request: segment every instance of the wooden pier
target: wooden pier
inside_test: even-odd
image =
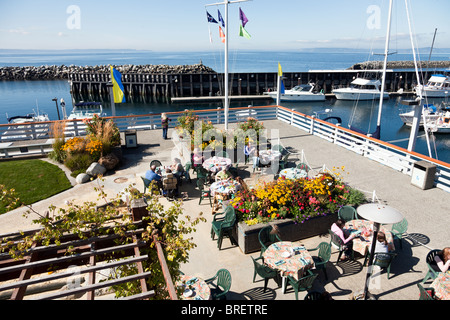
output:
[[[191,97],[210,97],[217,100],[224,95],[224,75],[220,73],[156,74],[127,73],[122,75],[126,98],[141,97],[164,98],[176,100],[180,98]],[[307,72],[287,72],[283,73],[285,89],[289,89],[300,84],[315,83],[317,90],[323,90],[326,94],[330,94],[334,88],[348,86],[355,77],[380,78],[381,74],[380,70],[316,70]],[[249,73],[235,73],[229,75],[230,85],[230,96],[258,96],[269,90],[276,90],[277,82],[277,73],[261,73],[251,72]],[[110,73],[70,73],[69,78],[72,94],[84,96],[90,95],[101,96],[109,99],[108,83],[110,83]],[[386,74],[386,91],[391,92],[397,92],[400,88],[407,92],[412,90],[416,83],[414,71],[388,70]]]

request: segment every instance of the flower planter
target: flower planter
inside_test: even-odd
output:
[[[233,236],[238,243],[241,250],[244,254],[259,251],[261,248],[258,237],[259,231],[264,227],[268,225],[277,225],[280,232],[280,238],[285,241],[296,241],[318,235],[327,233],[331,226],[338,218],[337,213],[325,216],[315,217],[301,223],[296,223],[290,219],[279,220],[268,223],[263,223],[249,226],[243,222],[239,222],[234,229]]]

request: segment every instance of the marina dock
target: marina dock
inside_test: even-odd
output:
[[[403,244],[403,249],[397,248],[398,256],[391,267],[391,278],[387,280],[386,273],[382,273],[376,287],[370,291],[378,300],[417,300],[419,295],[417,285],[424,277],[427,271],[425,260],[426,254],[432,249],[443,248],[449,244],[448,227],[449,223],[448,206],[449,193],[437,188],[423,190],[411,184],[411,177],[337,145],[332,142],[306,132],[279,120],[268,120],[263,123],[268,130],[279,129],[279,142],[292,152],[304,152],[305,160],[311,167],[313,172],[317,172],[325,165],[328,169],[345,166],[344,180],[352,186],[364,192],[368,198],[393,207],[399,210],[409,223],[406,239]],[[239,247],[232,245],[227,238],[223,241],[223,250],[218,250],[216,241],[211,240],[210,231],[212,218],[210,205],[208,201],[198,204],[199,191],[195,189],[196,174],[191,173],[193,184],[183,183],[181,191],[187,191],[190,198],[182,203],[186,214],[197,216],[201,210],[208,222],[200,224],[197,231],[193,236],[197,247],[191,251],[189,261],[180,268],[184,273],[206,278],[213,276],[218,269],[225,268],[231,272],[232,278],[231,292],[227,295],[229,300],[295,300],[292,288],[284,295],[273,281],[269,281],[268,289],[264,294],[262,290],[263,283],[259,278],[253,283],[253,267],[251,256],[256,257],[259,253],[243,254]],[[143,189],[141,175],[147,170],[151,160],[158,159],[164,164],[172,163],[171,152],[175,144],[170,140],[163,140],[161,130],[145,130],[137,132],[138,148],[123,148],[123,163],[119,169],[104,177],[104,190],[109,196],[113,196],[135,182],[139,190]],[[336,263],[337,250],[332,249],[332,255],[327,267],[328,281],[321,271],[312,289],[318,291],[327,290],[335,300],[348,300],[352,294],[363,289],[367,268],[362,265],[363,257],[356,260]],[[97,181],[91,181],[34,204],[32,209],[43,213],[51,204],[62,207],[67,199],[81,204],[85,201],[96,201],[98,195],[93,189],[99,186]],[[25,209],[17,209],[0,216],[0,233],[4,233],[35,228],[31,223],[31,218],[25,219],[22,215]],[[241,165],[240,174],[249,185],[253,185],[262,179],[274,179],[251,171],[251,165]],[[321,241],[330,242],[328,234],[301,240],[307,248],[315,248]],[[297,162],[297,156],[291,156],[289,162]],[[162,198],[164,206],[172,205],[166,199]],[[304,299],[305,293],[299,293],[299,300]],[[173,130],[169,128],[169,137]]]

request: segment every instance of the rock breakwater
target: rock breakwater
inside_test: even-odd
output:
[[[97,73],[110,73],[110,65],[90,66],[67,66],[63,65],[59,66],[53,65],[50,66],[46,65],[44,66],[6,67],[0,67],[0,80],[6,81],[27,80],[68,80],[71,73]],[[214,70],[200,63],[193,65],[177,65],[173,66],[169,65],[127,65],[115,66],[116,69],[123,74],[130,74],[134,73],[139,74],[184,74],[207,73],[215,73]]]
[[[368,61],[366,62],[358,63],[347,69],[349,70],[374,70],[383,68],[383,61]],[[417,63],[419,68],[428,68],[432,69],[441,68],[439,69],[446,68],[450,68],[450,61],[418,61]],[[414,69],[415,67],[413,61],[388,61],[387,65],[387,69]]]

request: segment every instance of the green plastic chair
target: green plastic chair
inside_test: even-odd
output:
[[[184,169],[186,170],[183,173],[184,178],[190,183],[191,183],[191,179],[189,171],[191,170],[192,166],[191,162],[187,162]]]
[[[259,263],[258,260],[262,260],[262,256],[257,258],[251,257],[254,265],[254,269],[253,282],[254,284],[256,277],[256,275],[258,275],[264,279],[264,287],[263,292],[266,292],[268,282],[270,279],[274,279],[276,283],[277,282],[276,278],[279,278],[279,273],[275,270],[274,270],[269,267]],[[279,281],[277,284],[278,284],[279,287]]]
[[[433,281],[438,275],[439,271],[437,264],[434,259],[435,257],[441,250],[437,249],[433,249],[427,254],[426,258],[426,262],[428,269],[428,271],[422,283],[425,283],[428,279],[432,279]]]
[[[337,235],[330,229],[329,228],[330,240],[330,245],[336,248],[339,252],[337,260],[338,263],[342,254],[346,249],[346,247],[341,238]],[[352,259],[354,258],[353,253],[354,253],[352,250]]]
[[[297,301],[298,299],[298,292],[301,292],[306,291],[312,288],[314,282],[318,275],[319,274],[313,274],[309,269],[308,271],[308,275],[299,279],[300,280],[296,280],[291,276],[287,276],[288,283],[286,284],[292,286],[295,292],[295,297]],[[286,287],[285,290],[286,292]]]
[[[144,184],[144,188],[143,193],[145,194],[147,189],[147,187],[148,189],[151,183],[151,181],[141,176],[141,178]]]
[[[264,252],[271,244],[282,241],[278,234],[273,231],[275,231],[272,226],[267,226],[262,228],[259,232],[258,237],[261,247],[261,251],[260,255],[262,255]]]
[[[403,234],[407,233],[406,232],[408,227],[408,223],[405,217],[402,221],[397,223],[392,226],[391,232],[393,236],[394,240],[399,240],[400,244],[400,247],[402,250]]]
[[[313,256],[313,259],[315,264],[316,270],[323,270],[326,280],[328,280],[326,269],[327,264],[331,257],[331,246],[329,243],[325,242],[321,242],[316,248],[312,249],[308,249],[309,252],[312,252],[318,250],[318,252],[317,256]]]
[[[229,291],[231,287],[232,281],[230,272],[226,269],[221,269],[217,271],[215,276],[204,281],[210,286],[211,292],[211,296],[213,300],[226,300],[226,295]]]
[[[288,161],[289,154],[288,153],[283,155],[281,160],[279,162],[279,171],[280,171],[286,168]]]
[[[308,172],[310,171],[310,167],[305,163],[300,163],[296,165],[296,168]]]
[[[417,285],[419,289],[420,294],[419,296],[419,300],[435,300],[434,297],[434,289],[432,288],[425,288],[419,283],[417,283]]]
[[[197,181],[197,186],[200,192],[199,206],[204,198],[209,198],[210,205],[212,208],[212,204],[211,193],[209,189],[205,189],[205,179],[203,178],[199,178]]]
[[[351,206],[342,206],[338,211],[338,218],[342,219],[346,222],[357,219],[357,212],[355,208]]]
[[[159,190],[158,186],[154,183],[152,183],[152,181],[147,179],[143,177],[141,177],[142,180],[144,184],[144,187],[143,194],[145,194],[147,189],[149,189],[150,192],[151,190],[152,195],[155,194],[159,194]]]
[[[218,237],[217,243],[219,250],[221,249],[223,238],[228,235],[232,244],[235,244],[232,234],[233,229],[236,222],[236,216],[234,208],[231,206],[227,206],[223,212],[214,214],[212,223],[211,228],[211,237],[213,241],[216,235]]]
[[[374,255],[373,266],[379,266],[387,270],[387,277],[389,280],[390,276],[390,270],[392,262],[398,254],[393,252],[384,253],[376,252]],[[366,261],[365,260],[364,265],[365,266],[366,265]]]
[[[154,165],[157,167],[161,167],[162,165],[162,163],[158,160],[152,160],[150,163],[150,168],[153,164]]]

